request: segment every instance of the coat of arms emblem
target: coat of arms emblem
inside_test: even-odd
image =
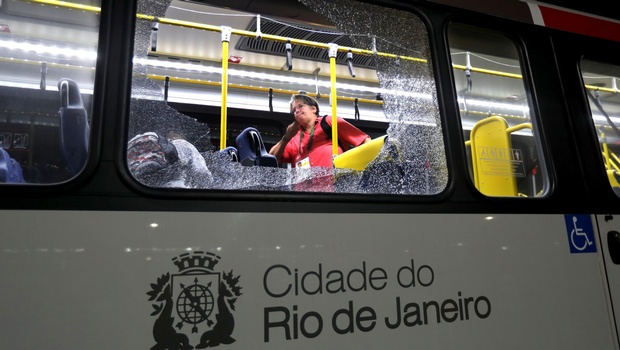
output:
[[[234,276],[232,270],[228,272],[215,272],[214,268],[221,258],[217,255],[206,252],[195,251],[191,253],[185,253],[172,259],[179,272],[174,274],[166,273],[159,277],[156,282],[151,284],[151,290],[147,293],[154,309],[151,315],[157,317],[153,327],[153,336],[156,343],[151,349],[155,350],[198,349],[233,343],[234,318],[232,313],[235,309],[235,303],[241,294],[241,288],[238,284],[240,276]]]

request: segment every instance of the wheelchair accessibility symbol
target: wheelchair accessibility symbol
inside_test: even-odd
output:
[[[565,214],[565,220],[569,243],[571,253],[579,253],[596,252],[596,244],[595,244],[593,228],[591,219],[589,215],[577,214]]]

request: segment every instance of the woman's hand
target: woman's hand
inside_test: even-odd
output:
[[[298,132],[300,127],[299,123],[296,120],[289,124],[285,132],[284,139],[289,140]]]

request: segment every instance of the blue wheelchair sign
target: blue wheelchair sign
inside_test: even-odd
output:
[[[595,252],[597,251],[594,237],[594,233],[591,218],[589,215],[581,214],[565,214],[565,220],[569,243],[570,251],[572,253],[584,253]]]

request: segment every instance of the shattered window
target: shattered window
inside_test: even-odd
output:
[[[620,97],[618,94],[618,79],[620,79],[620,67],[615,65],[584,59],[581,63],[582,77],[584,82],[584,86],[589,102],[592,121],[595,127],[600,147],[600,151],[604,162],[603,166],[611,187],[616,194],[620,196],[620,103]]]
[[[85,165],[88,157],[90,140],[91,108],[99,30],[100,0],[81,0],[69,2],[35,2],[19,0],[6,0],[0,3],[0,184],[52,184],[64,182],[79,174]]]
[[[212,5],[207,1],[140,0],[138,6],[127,152],[127,166],[134,178],[143,185],[155,188],[190,188],[195,189],[426,195],[438,194],[446,188],[448,175],[427,31],[420,19],[412,13],[351,1],[284,1],[274,6],[245,10]]]
[[[522,72],[520,58],[515,43],[503,33],[459,23],[453,23],[449,28],[449,42],[457,96],[471,180],[479,191],[485,195],[499,197],[542,197],[548,189],[548,178],[546,168],[542,158],[541,145],[537,132],[536,124],[529,107],[528,95]]]

